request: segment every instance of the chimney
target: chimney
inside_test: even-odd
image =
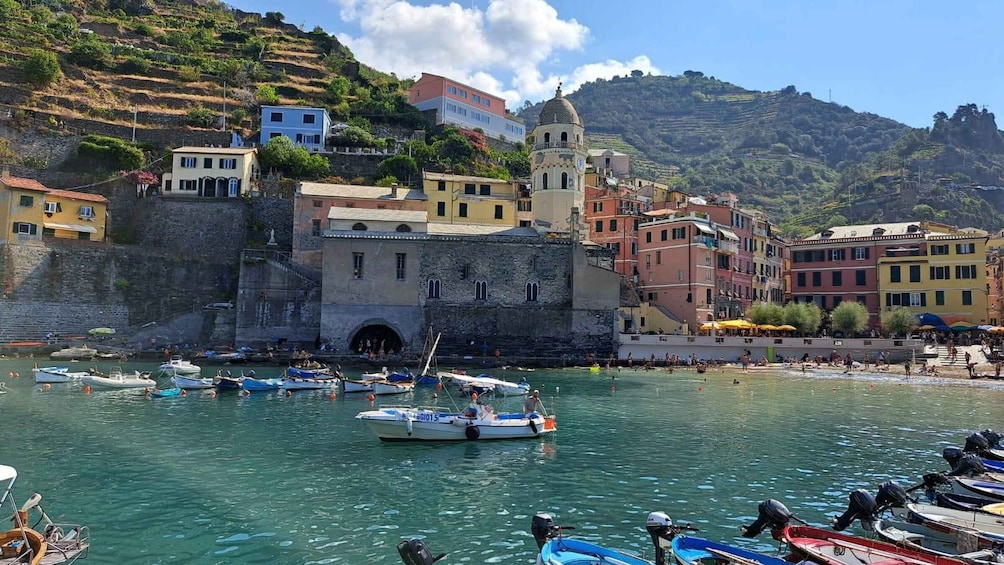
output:
[[[391,198],[396,199],[398,196],[398,183],[392,183],[391,186]]]
[[[10,178],[10,169],[8,165],[4,164],[0,170],[0,178]]]

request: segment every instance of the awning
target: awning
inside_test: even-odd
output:
[[[715,231],[705,224],[694,222],[694,224],[700,232],[710,235],[714,235]]]
[[[97,229],[93,226],[89,225],[67,224],[47,222],[43,222],[43,227],[58,230],[92,233],[97,233]]]
[[[738,242],[740,238],[731,230],[727,228],[718,227],[718,232],[727,239],[733,240]]]

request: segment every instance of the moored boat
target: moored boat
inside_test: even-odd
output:
[[[304,378],[288,377],[281,380],[281,387],[287,391],[296,390],[321,390],[333,388],[339,386],[339,379],[330,376],[325,378],[318,377],[316,378]]]
[[[241,380],[241,388],[245,391],[275,391],[280,389],[283,383],[283,378],[280,377],[264,379],[259,379],[247,376]]]
[[[120,367],[114,365],[107,374],[93,370],[87,374],[81,377],[81,382],[86,385],[94,387],[113,389],[148,388],[156,388],[157,384],[153,379],[149,378],[149,373],[140,373],[138,370],[131,373],[124,373]]]
[[[478,405],[475,413],[473,406],[462,412],[451,412],[441,407],[421,407],[391,406],[358,413],[355,418],[363,421],[381,441],[466,441],[497,439],[522,439],[537,438],[556,431],[556,421],[553,416],[545,417],[535,412],[529,416],[522,413],[495,413],[491,407]]]
[[[6,531],[0,531],[0,547],[3,551],[0,557],[0,563],[5,564],[55,565],[63,563],[69,564],[86,557],[90,546],[90,532],[85,525],[54,523],[40,505],[42,498],[40,494],[34,493],[20,508],[16,506],[11,492],[18,473],[12,466],[0,465],[0,481],[3,485],[0,501],[0,509],[4,516],[13,516],[13,527]],[[40,515],[36,521],[30,517],[33,511]]]
[[[207,389],[215,387],[214,379],[206,377],[207,378],[197,378],[188,376],[176,375],[172,377],[172,379],[176,386],[181,389]]]
[[[796,559],[808,559],[824,565],[867,565],[871,564],[892,565],[963,565],[968,562],[962,560],[897,546],[886,542],[852,536],[809,526],[789,526],[784,527],[782,536]]]
[[[86,346],[87,345],[81,345],[83,346],[67,347],[51,353],[50,356],[51,359],[85,359],[90,360],[97,354],[97,350]]]
[[[675,536],[671,543],[673,557],[678,565],[792,565],[783,559],[762,554],[737,547],[699,538],[687,536]]]
[[[374,381],[372,391],[374,395],[385,395],[402,394],[414,391],[415,382],[411,381]]]
[[[178,397],[182,395],[183,390],[177,386],[173,388],[163,389],[155,389],[149,392],[152,397],[164,398],[169,397]]]
[[[537,513],[532,517],[531,532],[537,544],[539,552],[536,559],[537,565],[652,565],[654,561],[617,549],[610,548],[591,542],[563,536],[563,530],[570,530],[575,528],[556,525],[552,515],[548,513]],[[662,512],[651,512],[647,518],[646,529],[651,537],[655,552],[654,565],[667,565],[667,549],[676,536],[686,530],[697,530],[689,525],[674,525],[668,515]]]
[[[219,371],[214,379],[214,385],[217,391],[240,390],[243,379],[247,377],[254,377],[255,373],[252,369],[246,376],[242,374],[240,377],[234,377],[230,371]]]
[[[201,367],[183,359],[181,355],[175,355],[170,357],[169,361],[164,363],[159,366],[159,370],[164,373],[175,375],[193,375],[201,372]]]
[[[35,381],[37,383],[63,383],[80,380],[87,372],[73,372],[69,371],[69,367],[64,366],[36,367],[33,370]]]

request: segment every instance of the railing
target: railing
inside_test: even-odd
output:
[[[572,142],[560,141],[558,142],[538,143],[533,146],[533,151],[537,151],[545,149],[586,149],[583,144]]]
[[[720,252],[731,254],[737,254],[739,249],[738,243],[730,240],[718,240],[718,248]]]

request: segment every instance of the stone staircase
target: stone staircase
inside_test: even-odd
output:
[[[980,365],[991,364],[980,345],[956,346],[957,352],[957,357],[956,361],[952,362],[946,345],[942,344],[937,344],[937,358],[928,359],[927,363],[930,365],[965,368],[965,355],[968,351],[971,356],[971,362]]]

